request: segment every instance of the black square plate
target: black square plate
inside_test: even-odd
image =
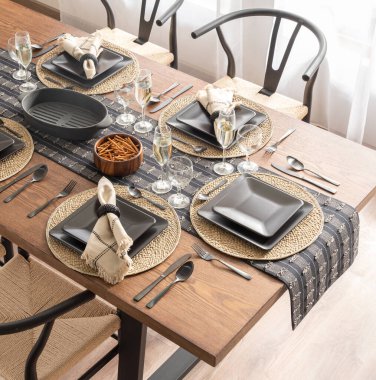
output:
[[[20,139],[16,137],[12,136],[12,135],[2,131],[1,133],[7,136],[13,140],[15,142],[0,152],[0,160],[6,159],[9,155],[10,155],[17,152],[25,147],[25,143]]]
[[[1,152],[5,149],[9,147],[14,143],[14,139],[7,134],[0,131],[0,152]]]
[[[289,232],[302,220],[309,214],[313,207],[310,203],[303,201],[303,206],[299,208],[297,212],[271,237],[266,237],[258,234],[222,216],[214,211],[213,208],[221,197],[232,191],[230,185],[220,193],[201,207],[196,213],[202,217],[221,228],[248,242],[257,246],[265,250],[270,250]],[[233,181],[240,181],[241,177]]]
[[[134,208],[146,214],[155,219],[155,223],[145,232],[139,238],[134,241],[132,246],[128,254],[132,258],[141,250],[151,241],[161,233],[168,225],[168,221],[153,213],[129,202],[118,197],[117,196],[117,201],[129,204]],[[81,255],[86,247],[86,244],[74,238],[63,230],[64,226],[69,220],[77,211],[77,209],[71,216],[65,219],[52,229],[50,230],[49,234],[61,242]],[[96,198],[93,199],[96,201]]]
[[[167,121],[168,125],[177,129],[193,137],[201,140],[217,148],[222,150],[222,146],[218,142],[215,136],[213,127],[211,123],[208,115],[199,102],[196,101],[185,107]],[[242,120],[242,125],[249,122],[250,123],[258,125],[262,123],[266,119],[266,115],[243,106],[241,106]],[[199,122],[202,128],[193,127],[178,120],[181,114],[184,114],[187,109],[193,114],[198,115]],[[245,120],[244,115],[251,115],[251,112],[256,114],[249,120]],[[211,128],[212,133],[206,132]],[[230,147],[236,142],[235,138],[233,143]]]
[[[289,218],[303,205],[303,201],[286,193],[269,184],[254,177],[248,176],[242,176],[239,181],[235,181],[228,186],[232,189],[221,197],[213,208],[213,210],[228,219],[254,232],[266,237],[270,237],[274,235]]]
[[[52,59],[52,63],[58,67],[76,76],[77,76],[83,80],[87,80],[82,64],[67,53],[65,51]],[[108,70],[115,65],[123,61],[123,56],[120,54],[105,48],[104,48],[102,52],[98,58],[98,64],[96,68],[96,73],[94,77],[95,78]]]
[[[80,87],[88,89],[94,87],[98,85],[111,76],[115,74],[132,62],[131,58],[126,56],[122,56],[122,60],[100,75],[96,76],[92,79],[83,79],[59,67],[52,63],[54,57],[47,61],[42,64],[42,67],[53,73],[70,81],[79,85]]]

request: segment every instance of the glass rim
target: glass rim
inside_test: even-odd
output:
[[[262,129],[259,125],[250,123],[248,123],[243,125],[237,129],[237,135],[239,135],[243,136],[250,132],[251,130],[258,129],[261,131],[261,135],[262,133]],[[249,127],[249,128],[246,132],[245,130]]]

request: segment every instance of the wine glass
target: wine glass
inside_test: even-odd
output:
[[[230,174],[234,171],[234,167],[232,164],[225,162],[225,149],[230,146],[233,141],[235,137],[236,130],[235,119],[235,112],[232,108],[231,110],[224,110],[220,111],[218,118],[214,122],[214,129],[217,140],[221,145],[223,149],[223,157],[222,162],[215,164],[213,168],[214,172],[220,175],[225,175]]]
[[[238,130],[236,139],[240,150],[242,153],[246,154],[246,159],[237,165],[237,170],[241,173],[247,173],[254,172],[258,170],[258,166],[256,163],[249,160],[249,155],[257,151],[262,141],[262,131],[260,127],[256,125],[252,124],[245,124]]]
[[[153,129],[153,125],[149,122],[145,120],[145,108],[149,101],[151,97],[151,91],[152,83],[151,74],[150,70],[142,69],[137,77],[135,81],[135,96],[138,103],[142,109],[142,120],[138,122],[134,125],[134,131],[141,133],[145,133],[149,132]]]
[[[120,125],[125,126],[132,124],[136,121],[136,117],[132,114],[131,113],[127,113],[127,108],[130,102],[130,98],[132,91],[134,87],[133,83],[125,83],[124,85],[116,89],[114,93],[115,93],[115,99],[123,108],[123,113],[119,115],[116,119],[116,123]]]
[[[189,158],[182,156],[178,156],[170,159],[167,164],[167,170],[169,178],[171,182],[177,189],[177,193],[170,196],[168,199],[169,204],[173,207],[179,209],[187,207],[190,203],[190,199],[186,196],[181,193],[181,189],[188,185],[193,177],[193,166],[192,162]]]
[[[26,75],[26,72],[22,67],[18,58],[17,52],[15,44],[15,37],[12,37],[8,39],[7,46],[7,50],[11,59],[16,62],[17,62],[19,66],[18,70],[13,71],[12,76],[14,79],[19,80],[24,80]],[[31,75],[29,72],[28,79]]]
[[[162,171],[162,178],[158,180],[152,184],[152,189],[155,193],[159,194],[163,194],[169,192],[172,187],[171,183],[168,179],[165,172],[165,166],[171,157],[172,153],[172,146],[171,131],[168,126],[160,127],[162,126],[157,126],[154,132],[153,146],[153,150],[154,156],[156,160],[161,167]]]
[[[28,71],[27,69],[31,61],[32,57],[32,50],[30,38],[29,33],[25,31],[19,31],[21,32],[16,32],[15,37],[15,44],[18,58],[20,63],[25,70],[26,74],[24,78],[25,82],[19,87],[21,92],[29,92],[34,90],[38,87],[34,83],[28,82]]]

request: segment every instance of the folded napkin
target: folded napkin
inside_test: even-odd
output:
[[[210,119],[213,121],[219,116],[219,112],[223,110],[229,111],[239,105],[240,105],[240,102],[234,102],[233,97],[234,93],[232,89],[226,88],[217,88],[210,84],[203,89],[197,92],[196,98],[202,105],[210,115]]]
[[[99,217],[90,236],[86,247],[81,257],[91,267],[97,270],[100,277],[104,279],[107,283],[115,284],[123,279],[132,265],[132,261],[128,254],[129,249],[134,242],[125,231],[117,215],[113,213],[108,213]],[[101,205],[116,205],[116,192],[111,182],[103,176],[98,183],[98,199]]]
[[[87,79],[91,79],[95,76],[96,72],[96,64],[98,63],[97,59],[100,54],[103,50],[101,47],[102,41],[102,37],[99,31],[87,37],[74,37],[70,34],[66,34],[58,40],[59,45],[70,55],[78,61],[82,62]]]

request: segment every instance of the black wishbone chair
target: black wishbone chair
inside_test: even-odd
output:
[[[94,294],[87,290],[83,290],[73,283],[32,258],[21,248],[16,255],[0,269],[0,378],[33,380],[38,379],[56,379],[60,377],[119,329],[120,325],[120,320],[114,309],[96,298]],[[108,353],[108,354],[85,373],[79,379],[87,379],[91,377],[118,353],[118,345]]]
[[[154,0],[154,6],[148,21],[145,16],[147,0],[142,0],[138,37],[120,29],[116,28],[114,13],[110,5],[108,0],[101,0],[102,3],[107,13],[107,23],[108,27],[100,30],[104,38],[109,41],[121,46],[135,53],[142,55],[159,63],[177,68],[178,66],[177,31],[177,12],[185,0],[175,0],[171,6],[156,21],[157,26],[161,26],[171,19],[169,34],[169,50],[149,42],[151,32],[156,16],[160,0]],[[125,18],[125,15],[120,15],[119,17]]]
[[[317,75],[319,67],[325,56],[327,48],[326,39],[322,32],[314,25],[309,21],[297,15],[288,12],[272,9],[245,9],[247,10],[236,11],[223,16],[192,32],[192,37],[195,39],[215,29],[218,35],[221,44],[228,58],[227,76],[218,80],[215,85],[219,87],[231,87],[235,89],[237,93],[256,102],[285,113],[296,118],[309,122],[311,113],[312,95],[313,88]],[[243,18],[252,18],[256,16],[268,16],[274,18],[274,23],[269,46],[267,63],[264,81],[262,87],[240,78],[235,77],[235,60],[231,49],[224,36],[221,26],[226,23],[233,20]],[[306,83],[302,102],[277,93],[277,88],[296,38],[303,26],[317,38],[318,44],[318,51],[312,58],[307,68],[301,77]],[[284,19],[297,23],[288,43],[280,64],[277,69],[273,69],[273,61],[277,38],[281,22]]]

